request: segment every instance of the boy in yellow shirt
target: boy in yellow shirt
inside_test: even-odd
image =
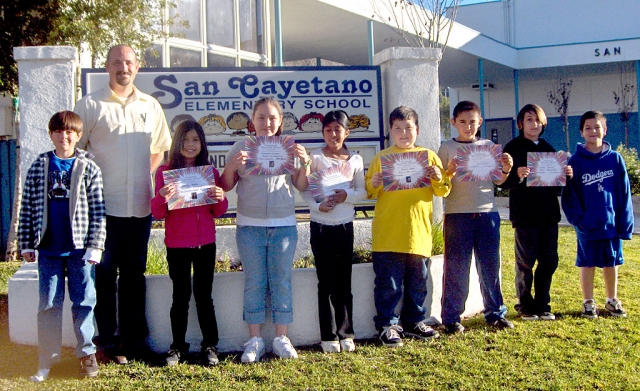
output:
[[[451,188],[450,180],[444,175],[441,161],[435,152],[415,145],[419,129],[417,112],[409,107],[401,106],[392,111],[389,118],[390,135],[394,145],[378,153],[370,163],[365,182],[368,198],[377,198],[372,226],[372,247],[375,278],[374,298],[377,314],[374,318],[375,326],[380,332],[380,340],[384,346],[399,347],[403,345],[402,336],[422,339],[437,338],[439,334],[424,323],[425,311],[423,304],[427,294],[426,282],[432,246],[432,201],[434,195],[444,197],[448,194]],[[381,157],[387,155],[402,154],[407,152],[426,152],[428,163],[425,174],[430,180],[430,186],[393,191],[385,191],[383,184]],[[403,295],[403,282],[405,285],[402,312],[399,316],[393,312]],[[398,325],[399,320],[405,328]]]

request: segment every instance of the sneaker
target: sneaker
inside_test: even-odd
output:
[[[274,338],[273,343],[273,351],[276,355],[282,359],[297,359],[298,355],[290,340],[284,335]]]
[[[447,334],[454,334],[463,333],[465,329],[463,325],[460,324],[462,323],[456,322],[455,323],[445,324],[444,327],[444,332]]]
[[[581,314],[581,316],[585,318],[594,319],[598,318],[598,311],[597,306],[594,300],[590,299],[583,303],[583,310]]]
[[[535,314],[531,313],[522,312],[519,317],[523,320],[528,321],[539,320],[539,316]]]
[[[321,341],[321,347],[324,353],[333,353],[340,352],[341,344],[339,341]]]
[[[538,315],[541,320],[551,321],[556,319],[556,317],[553,313],[549,312],[543,312]]]
[[[354,352],[355,350],[355,344],[353,338],[346,338],[341,340],[340,341],[341,352]]]
[[[605,305],[605,310],[607,310],[608,311],[610,315],[618,317],[626,317],[627,315],[626,311],[623,309],[621,301],[616,298],[615,298],[611,301],[607,301]]]
[[[44,382],[47,378],[50,371],[49,369],[39,369],[36,374],[31,376],[29,379],[32,382],[39,383]]]
[[[92,378],[98,376],[98,366],[95,354],[91,354],[86,356],[85,356],[80,359],[80,376]]]
[[[245,349],[241,357],[241,363],[251,363],[258,362],[264,353],[265,346],[262,338],[257,336],[252,338],[244,344]]]
[[[509,329],[513,329],[514,327],[513,323],[508,320],[505,318],[500,318],[490,324],[494,327],[499,330]]]
[[[384,346],[389,347],[402,347],[403,345],[401,334],[403,331],[402,327],[395,325],[391,325],[384,327],[380,335],[380,340]]]
[[[203,347],[201,351],[201,361],[202,365],[207,366],[214,366],[218,364],[219,364],[218,353],[215,347]]]
[[[165,362],[167,366],[174,366],[183,361],[186,357],[186,352],[181,351],[178,349],[171,349],[166,353],[165,358]]]
[[[411,328],[406,329],[403,333],[403,335],[408,337],[426,340],[426,339],[439,338],[439,333],[423,322],[419,322]]]

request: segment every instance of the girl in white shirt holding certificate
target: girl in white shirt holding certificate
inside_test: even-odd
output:
[[[326,146],[311,153],[311,169],[322,188],[322,178],[329,175],[327,170],[339,166],[348,165],[343,168],[345,185],[338,184],[332,194],[318,202],[323,197],[311,191],[311,187],[303,194],[309,206],[311,219],[310,228],[310,242],[315,261],[318,280],[318,299],[321,346],[324,352],[355,351],[352,312],[353,304],[351,289],[351,282],[354,234],[353,230],[354,204],[366,198],[366,190],[364,184],[363,160],[361,156],[347,148],[344,142],[349,134],[349,122],[347,113],[342,110],[327,112],[323,120],[323,136]],[[332,313],[332,307],[335,314],[335,319]]]

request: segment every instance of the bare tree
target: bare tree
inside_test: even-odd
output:
[[[572,83],[572,79],[565,80],[561,77],[558,77],[547,94],[549,102],[553,104],[557,113],[560,115],[563,125],[563,129],[565,133],[567,151],[570,151],[570,145],[569,126],[568,113],[569,101],[571,93]]]
[[[618,90],[613,92],[615,104],[617,105],[620,116],[624,124],[625,138],[625,147],[629,148],[629,140],[628,123],[635,105],[636,93],[635,94],[636,87],[632,84],[634,76],[632,72],[628,72],[626,63],[620,63],[620,86]]]
[[[460,0],[370,0],[374,13],[371,18],[380,20],[403,38],[410,47],[427,48],[440,48],[444,51],[456,16]]]

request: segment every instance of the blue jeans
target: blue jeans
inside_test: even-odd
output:
[[[117,343],[115,336],[117,329],[121,338],[121,348],[132,351],[145,346],[148,330],[145,313],[146,309],[146,282],[144,274],[146,270],[147,252],[151,226],[151,215],[142,218],[130,217],[117,217],[107,215],[105,250],[102,261],[96,267],[96,281],[97,301],[95,312],[99,335],[99,345],[103,348],[111,348],[116,347]]]
[[[460,316],[464,311],[469,291],[469,277],[472,254],[475,255],[476,267],[480,282],[480,287],[484,305],[484,315],[486,323],[492,323],[506,315],[506,307],[503,302],[500,283],[500,253],[499,249],[500,239],[500,218],[497,212],[488,213],[465,213],[445,214],[444,221],[444,230],[445,246],[442,307],[442,324],[448,324],[460,322]]]
[[[410,327],[424,320],[426,310],[423,305],[427,294],[426,284],[427,280],[429,259],[419,255],[388,252],[373,252],[373,267],[375,275],[374,300],[377,313],[374,319],[376,329],[381,330],[384,326],[398,324],[399,318],[404,327]],[[395,309],[401,298],[403,299],[401,315],[395,314]],[[403,283],[404,287],[404,299],[403,296]]]
[[[68,285],[69,295],[72,305],[73,328],[78,342],[75,352],[76,357],[80,358],[96,352],[96,348],[92,341],[94,334],[94,308],[96,301],[96,294],[94,282],[95,270],[94,266],[81,258],[84,254],[68,256],[48,256],[40,255],[38,261],[39,283],[39,302],[37,318],[39,349],[39,368],[50,368],[52,364],[59,360],[62,340],[62,312],[65,295],[65,276],[68,276]]]
[[[266,306],[267,290],[270,294],[272,319],[275,324],[287,325],[293,322],[291,275],[293,260],[298,238],[296,226],[271,227],[243,226],[238,226],[236,230],[236,237],[239,255],[242,263],[245,278],[243,319],[250,324],[264,324],[266,319]]]

